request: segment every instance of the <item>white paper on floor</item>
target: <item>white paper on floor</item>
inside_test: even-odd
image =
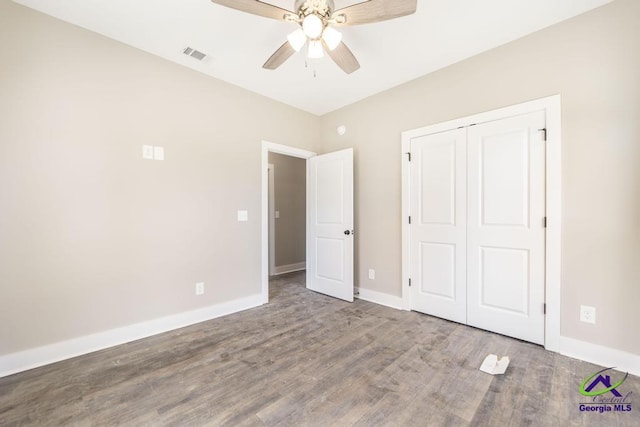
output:
[[[509,357],[505,356],[499,359],[497,355],[489,354],[484,360],[480,368],[481,371],[491,374],[491,375],[504,374],[508,366],[510,361]]]

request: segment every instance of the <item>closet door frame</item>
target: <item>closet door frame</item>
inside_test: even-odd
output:
[[[543,110],[546,116],[546,213],[547,221],[545,255],[545,300],[546,306],[544,347],[549,351],[560,352],[561,240],[561,95],[552,96],[453,120],[403,132],[401,152],[402,158],[402,297],[404,310],[411,310],[410,269],[411,265],[410,246],[410,173],[411,163],[409,159],[410,145],[413,138],[458,128]]]

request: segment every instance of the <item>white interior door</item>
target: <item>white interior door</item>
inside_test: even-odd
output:
[[[541,111],[468,127],[467,268],[467,324],[540,344],[544,344],[544,318],[545,184],[545,143],[541,129],[545,127],[545,113]]]
[[[306,284],[308,289],[348,301],[353,302],[354,291],[353,287],[354,277],[353,258],[354,254],[353,219],[353,149],[346,149],[339,151],[310,158],[307,162],[307,267]]]
[[[466,129],[456,129],[449,131],[411,139],[412,164],[410,181],[411,191],[411,244],[412,309],[462,323],[466,322]]]

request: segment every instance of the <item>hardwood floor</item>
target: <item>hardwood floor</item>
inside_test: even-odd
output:
[[[477,426],[528,425],[542,426],[577,425],[640,426],[640,378],[630,376],[618,390],[624,394],[631,392],[632,412],[580,413],[578,404],[589,400],[578,392],[582,380],[602,368],[545,351],[538,346],[417,313],[399,311],[359,300],[351,304],[305,290],[303,273],[293,273],[270,282],[271,303],[261,307],[0,379],[0,425],[202,425],[259,426],[263,425],[378,426],[472,425]],[[478,370],[487,353],[510,356],[511,364],[505,375],[493,377]]]

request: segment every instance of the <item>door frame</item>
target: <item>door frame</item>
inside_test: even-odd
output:
[[[410,150],[410,143],[413,138],[480,123],[492,121],[537,111],[545,111],[547,136],[546,153],[546,186],[545,190],[547,223],[545,253],[545,300],[546,306],[544,347],[548,350],[558,352],[560,343],[561,283],[561,144],[561,95],[555,95],[453,120],[403,132],[401,145],[402,163],[402,294],[404,310],[411,310],[410,267],[410,227],[408,220],[410,213],[410,164],[407,154]]]
[[[269,224],[268,228],[269,238],[269,269],[268,274],[270,278],[274,274],[275,270],[275,188],[274,179],[275,177],[274,164],[268,162],[268,200],[269,208],[268,212],[269,218]]]
[[[269,153],[271,152],[304,159],[306,160],[317,155],[315,152],[284,145],[274,143],[263,140],[261,147],[262,154],[261,159],[261,257],[261,289],[262,303],[265,304],[269,302],[269,202],[269,168]]]

